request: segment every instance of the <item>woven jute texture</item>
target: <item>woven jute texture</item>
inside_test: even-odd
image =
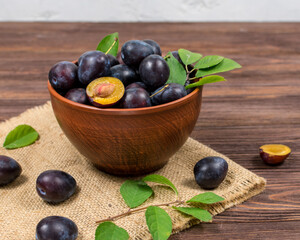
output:
[[[20,124],[29,124],[39,132],[40,136],[39,140],[31,146],[13,150],[6,150],[2,147],[0,154],[12,157],[21,164],[23,171],[20,177],[7,186],[0,187],[0,240],[28,240],[35,239],[35,229],[37,224],[42,218],[53,215],[68,217],[76,223],[79,229],[79,240],[93,240],[97,225],[95,221],[122,213],[128,210],[120,194],[119,189],[125,178],[114,177],[99,171],[84,157],[75,149],[62,132],[54,116],[50,102],[42,106],[30,109],[20,115],[0,124],[0,141],[2,145],[8,132]],[[194,182],[193,169],[195,163],[202,158],[208,156],[220,156],[226,159],[229,165],[229,170],[226,178],[220,186],[213,191],[217,194],[222,196],[227,200],[219,204],[213,204],[207,209],[214,215],[221,213],[226,209],[239,204],[264,190],[265,180],[237,164],[225,156],[194,140],[189,138],[182,148],[172,157],[166,166],[156,172],[170,179],[178,189],[182,200],[187,200],[204,191]],[[35,182],[40,173],[50,169],[56,169],[68,172],[76,179],[78,186],[76,193],[69,200],[57,205],[49,204],[43,201],[36,193]],[[117,220],[114,222],[128,231],[131,239],[140,239],[144,240],[151,239],[146,223],[143,211]],[[175,195],[169,188],[153,184],[149,184],[154,188],[155,195],[146,201],[142,206],[167,202],[175,200]],[[172,219],[174,233],[180,231],[200,222],[165,206]]]

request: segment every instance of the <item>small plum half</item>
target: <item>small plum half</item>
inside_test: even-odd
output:
[[[86,91],[88,98],[92,105],[102,108],[110,107],[117,104],[120,101],[124,94],[125,90],[125,88],[123,84],[119,79],[112,77],[103,77],[94,80],[87,86]]]
[[[283,163],[284,160],[290,155],[291,151],[291,150],[288,146],[280,144],[267,144],[269,145],[264,145],[260,147],[259,151],[262,159],[266,164],[273,165],[277,165]]]

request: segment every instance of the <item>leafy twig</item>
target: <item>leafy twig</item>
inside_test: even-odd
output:
[[[103,219],[96,221],[96,223],[100,223],[108,221],[113,221],[119,218],[121,218],[131,214],[135,212],[138,212],[146,209],[150,206],[148,206],[144,207],[135,209],[130,209],[127,211],[123,213],[119,214],[115,216],[104,219]],[[155,207],[163,206],[167,206],[175,204],[177,205],[185,203],[185,201],[177,200],[175,201],[166,203],[151,205],[152,206],[157,206]]]

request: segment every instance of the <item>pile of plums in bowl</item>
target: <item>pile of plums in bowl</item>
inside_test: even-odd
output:
[[[82,54],[77,61],[71,62],[64,61],[56,64],[50,69],[48,87],[50,93],[53,110],[59,124],[65,134],[77,150],[101,170],[111,174],[128,176],[133,175],[140,175],[152,172],[164,166],[172,155],[183,145],[192,131],[196,123],[200,112],[202,96],[202,85],[225,80],[223,77],[211,74],[232,70],[241,66],[230,59],[215,55],[202,57],[201,54],[182,49],[167,53],[163,58],[159,44],[152,40],[131,40],[124,43],[120,51],[118,50],[119,42],[117,32],[103,38],[95,51],[89,51]]]
[[[68,99],[78,103],[87,104],[102,108],[112,107],[119,108],[135,108],[148,107],[173,101],[188,95],[184,86],[177,83],[167,83],[170,73],[169,65],[161,55],[160,47],[154,40],[132,40],[126,42],[122,47],[119,60],[115,57],[97,50],[86,52],[79,57],[78,62],[74,63],[65,61],[59,62],[52,67],[49,73],[49,80],[53,88],[59,93]],[[179,59],[177,52],[173,54]]]

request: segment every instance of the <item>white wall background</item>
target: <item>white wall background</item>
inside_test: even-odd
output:
[[[0,0],[0,21],[81,21],[104,22],[114,22],[119,21],[132,22],[183,21],[187,22],[198,21],[300,21],[300,0]]]

